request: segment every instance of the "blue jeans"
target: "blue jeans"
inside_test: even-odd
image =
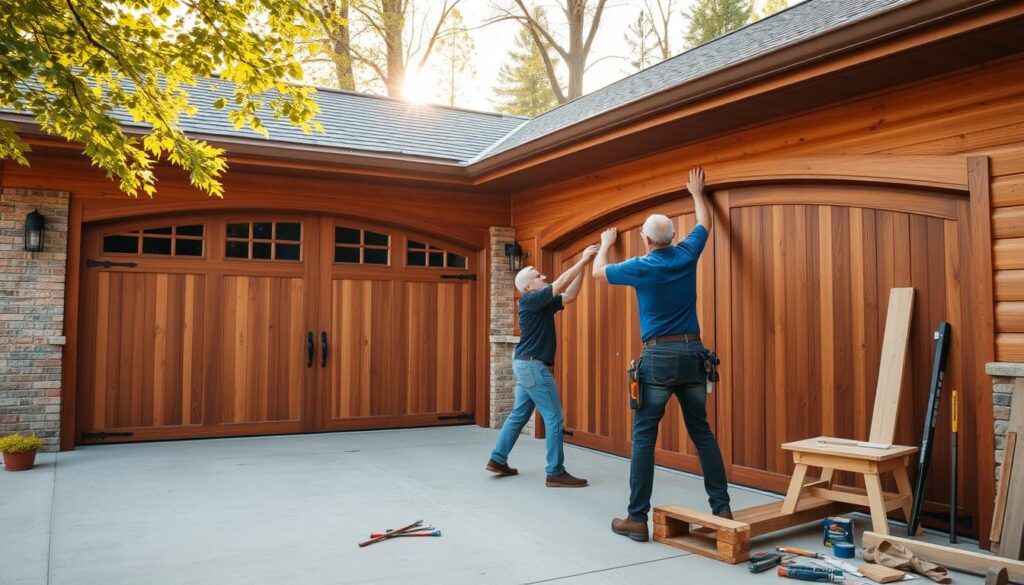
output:
[[[642,406],[633,414],[633,437],[630,476],[630,496],[628,514],[630,519],[647,522],[654,477],[654,452],[660,422],[664,415],[666,405],[672,395],[676,396],[681,408],[688,434],[697,449],[712,512],[728,511],[730,502],[724,465],[719,446],[707,420],[706,401],[706,378],[701,361],[693,354],[704,348],[699,342],[658,344],[644,349],[641,366]]]
[[[546,472],[550,477],[564,473],[563,430],[563,413],[557,388],[553,377],[549,370],[543,363],[536,361],[514,360],[513,369],[516,382],[514,406],[504,423],[490,458],[499,463],[507,463],[508,456],[526,423],[532,415],[536,406],[544,420],[546,435]]]

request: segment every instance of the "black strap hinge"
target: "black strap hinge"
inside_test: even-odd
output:
[[[472,413],[458,413],[460,414],[439,415],[437,420],[473,420],[476,416]]]
[[[82,432],[82,439],[85,440],[95,439],[104,440],[108,438],[123,437],[125,438],[134,436],[132,432]]]
[[[477,274],[443,274],[439,277],[442,279],[459,280],[464,280],[477,281]]]
[[[119,267],[127,267],[132,268],[137,267],[137,263],[133,262],[123,262],[103,261],[99,261],[91,259],[88,259],[86,263],[86,268],[94,268],[98,267],[102,268]]]

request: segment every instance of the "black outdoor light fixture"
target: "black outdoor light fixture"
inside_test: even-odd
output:
[[[26,215],[25,225],[24,250],[31,252],[41,252],[43,249],[43,237],[45,225],[45,218],[37,209]]]
[[[504,248],[506,257],[508,258],[509,272],[517,272],[522,269],[525,256],[521,247],[518,243],[507,243]]]

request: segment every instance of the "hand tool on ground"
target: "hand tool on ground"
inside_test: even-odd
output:
[[[360,543],[359,543],[358,547],[364,547],[386,539],[392,538],[400,534],[423,525],[423,520],[419,520],[415,522],[396,530]]]
[[[394,537],[438,537],[442,535],[440,530],[436,529],[429,531],[408,531],[404,533],[394,535]],[[371,533],[371,538],[392,534],[391,532],[386,532],[384,533]]]
[[[777,546],[776,550],[780,552],[813,558],[823,559],[826,557],[820,553],[792,547],[782,546]]]
[[[862,573],[858,571],[854,565],[836,558],[828,557],[821,559],[828,564],[833,566],[847,573],[857,577],[865,577]]]
[[[958,391],[953,389],[951,395],[951,429],[952,433],[951,446],[951,481],[950,510],[950,534],[949,539],[950,543],[957,543],[957,531],[958,487],[957,483],[958,473],[958,420],[959,402]]]
[[[798,565],[784,565],[778,567],[777,572],[779,576],[808,581],[833,582],[841,583],[845,580],[842,571],[810,566]]]
[[[915,536],[918,529],[924,497],[924,482],[928,472],[933,444],[935,426],[939,410],[949,345],[952,339],[951,334],[951,328],[949,322],[941,321],[933,336],[936,342],[931,377],[929,396],[921,445],[918,454],[918,466],[912,503],[912,510],[908,523],[907,530],[908,536]]]
[[[432,531],[437,529],[432,526],[420,526],[415,528],[408,530],[404,532],[406,534],[416,532]],[[383,534],[395,532],[395,529],[388,529],[381,533],[373,533],[376,534]]]
[[[748,560],[748,570],[752,573],[758,573],[764,571],[781,564],[785,556],[783,553],[773,552],[759,552],[750,556]]]

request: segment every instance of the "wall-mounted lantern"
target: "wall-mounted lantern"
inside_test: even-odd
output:
[[[30,252],[41,252],[43,249],[43,238],[45,226],[45,218],[37,209],[26,216],[25,224],[24,249]]]
[[[523,268],[524,255],[521,246],[517,243],[511,243],[509,244],[505,244],[504,250],[508,261],[509,271],[514,273],[517,272]]]

